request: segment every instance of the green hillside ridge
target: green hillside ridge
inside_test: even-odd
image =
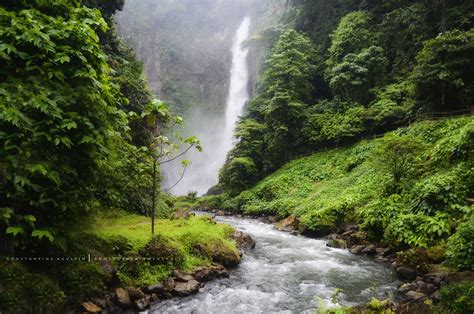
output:
[[[255,215],[275,215],[282,218],[294,215],[299,219],[301,225],[312,231],[322,235],[336,230],[345,224],[357,222],[362,226],[373,240],[382,240],[388,244],[425,247],[449,243],[448,254],[455,266],[461,269],[473,268],[472,239],[465,239],[464,248],[457,244],[463,241],[457,230],[472,229],[473,165],[473,150],[474,122],[471,116],[435,121],[423,121],[387,134],[381,138],[361,141],[354,145],[321,152],[289,162],[276,172],[262,180],[254,187],[233,198],[228,198],[224,195],[203,197],[200,201],[201,206],[219,206],[225,209]]]

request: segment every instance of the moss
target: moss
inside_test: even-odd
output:
[[[0,282],[2,283],[0,297],[0,307],[3,313],[60,313],[65,303],[65,295],[56,282],[50,278],[43,274],[38,274],[32,273],[23,265],[15,261],[0,261]]]

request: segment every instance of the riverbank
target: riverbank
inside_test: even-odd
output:
[[[244,250],[255,245],[249,237],[224,224],[217,223],[208,217],[196,217],[186,212],[176,212],[171,219],[157,219],[155,224],[156,236],[151,240],[149,217],[118,211],[112,211],[86,223],[71,235],[73,246],[68,248],[67,254],[59,254],[47,260],[1,260],[0,276],[3,290],[8,292],[0,296],[1,311],[6,313],[27,312],[31,310],[47,313],[66,312],[101,312],[140,311],[146,309],[152,302],[176,296],[182,297],[196,292],[212,279],[228,277],[228,270],[239,264]],[[31,281],[36,283],[35,289],[31,289]]]

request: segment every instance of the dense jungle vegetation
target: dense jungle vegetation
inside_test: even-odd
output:
[[[281,23],[264,23],[252,26],[259,32],[248,43],[254,50],[248,63],[263,70],[253,74],[253,96],[236,128],[237,143],[220,172],[218,195],[182,198],[190,206],[214,208],[260,216],[296,217],[303,233],[322,237],[348,224],[358,224],[369,239],[406,252],[406,259],[415,260],[419,251],[428,252],[431,262],[456,271],[474,271],[474,123],[471,116],[474,96],[474,2],[467,0],[405,1],[383,0],[295,0],[275,5]],[[187,60],[178,71],[163,71],[166,80],[152,91],[176,106],[170,110],[149,91],[142,64],[117,34],[113,15],[123,8],[124,0],[3,0],[0,5],[0,268],[0,313],[60,313],[115,287],[151,285],[168,277],[176,269],[187,270],[217,262],[225,266],[238,264],[240,257],[234,241],[229,238],[234,229],[205,218],[193,217],[180,221],[166,219],[179,207],[176,198],[161,192],[157,157],[172,159],[174,146],[163,134],[168,128],[181,125],[183,120],[169,112],[185,112],[189,99],[215,110],[222,99],[224,58],[217,69],[206,63],[210,59]],[[160,257],[168,260],[159,264],[143,260],[116,260],[105,262],[8,260],[2,257],[42,256],[59,257],[66,255],[79,257],[94,256]],[[461,313],[472,311],[472,282],[446,289],[445,311]],[[178,47],[165,45],[159,49],[172,64],[183,57]],[[200,149],[196,138],[179,138],[186,147]],[[156,237],[151,239],[149,217],[154,211],[156,218]],[[210,68],[215,75],[202,82],[200,65]],[[185,35],[188,24],[169,31],[169,36]],[[217,39],[212,50],[217,53],[225,45]],[[178,76],[182,72],[195,78],[188,81]],[[202,8],[197,13],[213,15]],[[202,89],[212,95],[201,97]],[[157,148],[165,149],[157,156]]]
[[[177,268],[188,269],[215,261],[226,263],[225,255],[239,259],[234,243],[227,238],[232,228],[217,225],[206,219],[192,218],[185,224],[161,220],[156,221],[156,239],[151,241],[149,217],[152,205],[153,187],[159,196],[156,201],[156,218],[169,216],[171,199],[160,194],[159,176],[153,186],[153,159],[170,157],[173,148],[161,134],[168,125],[181,124],[182,120],[171,115],[165,104],[154,99],[143,76],[143,66],[116,34],[113,15],[123,7],[124,1],[77,0],[2,1],[0,5],[0,199],[0,291],[0,313],[49,313],[64,312],[65,308],[76,309],[79,301],[101,295],[111,287],[156,284]],[[95,257],[115,256],[163,258],[162,262],[154,263],[144,260],[119,260],[83,262],[88,255]],[[183,138],[183,143],[190,146],[199,146],[194,138]],[[47,257],[51,260],[10,260],[14,258]],[[157,148],[164,148],[160,156],[154,152]],[[64,255],[72,260],[64,262]],[[193,249],[198,244],[202,251]]]

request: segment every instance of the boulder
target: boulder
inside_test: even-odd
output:
[[[160,294],[164,292],[164,286],[161,284],[157,284],[155,285],[151,285],[144,288],[144,292],[150,294],[156,293],[154,294]]]
[[[374,245],[370,245],[368,246],[362,250],[362,253],[368,255],[375,255],[376,251],[376,249]]]
[[[149,306],[151,297],[150,296],[146,296],[134,302],[135,306],[135,307],[138,311],[142,311],[146,310]]]
[[[289,232],[298,230],[298,219],[294,216],[290,216],[278,222],[275,227],[276,227],[277,230]]]
[[[132,287],[128,287],[127,290],[130,298],[132,302],[143,298],[145,297],[145,294],[139,289]]]
[[[210,267],[199,267],[194,270],[193,275],[194,279],[200,282],[205,282],[210,280],[214,277],[215,273]]]
[[[178,282],[186,282],[194,279],[192,276],[184,272],[178,270],[174,270],[172,273],[172,276],[175,277],[175,281]]]
[[[172,291],[172,294],[178,296],[186,296],[196,292],[199,290],[199,282],[195,280],[189,280],[191,281],[183,282],[179,282],[177,283]]]
[[[416,278],[417,273],[415,269],[411,267],[407,266],[401,266],[396,268],[396,272],[401,279],[404,280],[412,280]]]
[[[359,244],[363,244],[366,243],[367,233],[363,231],[359,231],[352,233],[349,237],[349,242],[351,246]]]
[[[164,280],[163,284],[164,288],[164,292],[169,292],[173,290],[176,284],[173,278],[168,278]]]
[[[252,249],[255,248],[256,243],[251,236],[245,233],[244,233],[237,230],[231,235],[231,238],[235,240],[238,248],[245,251],[248,249]]]
[[[131,300],[129,294],[127,290],[122,288],[118,288],[116,289],[115,290],[115,298],[118,304],[122,307],[126,307],[131,306]]]
[[[353,246],[350,250],[350,252],[353,254],[361,254],[362,252],[366,247],[367,246],[361,245],[357,245]]]
[[[216,215],[221,216],[225,216],[225,212],[222,210],[220,210],[216,212]]]
[[[172,220],[181,219],[186,219],[190,217],[191,215],[191,214],[188,210],[180,209],[182,210],[178,210],[172,214],[171,218]]]
[[[411,299],[414,300],[423,300],[427,299],[427,295],[421,292],[413,291],[408,291],[405,295]]]
[[[417,286],[413,283],[404,283],[398,288],[398,292],[399,291],[405,294],[406,293],[411,290],[416,290]]]
[[[83,302],[85,303],[81,303],[80,310],[81,312],[92,313],[101,313],[102,311],[102,309],[98,306],[95,304],[91,302]]]
[[[330,239],[326,244],[326,246],[334,248],[346,249],[347,248],[347,244],[345,240],[341,239]]]

